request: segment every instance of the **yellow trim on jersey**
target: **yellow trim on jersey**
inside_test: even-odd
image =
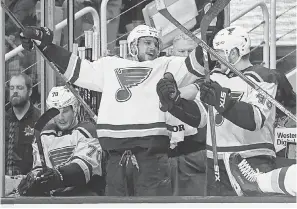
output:
[[[81,160],[76,158],[76,159],[73,160],[72,163],[75,163],[79,165],[83,171],[85,175],[85,179],[87,184],[90,180],[90,172],[88,166]]]
[[[71,54],[71,56],[66,70],[64,74],[64,75],[66,78],[67,79],[66,82],[69,82],[73,76],[76,66],[78,58],[78,56],[74,54]]]
[[[45,130],[41,132],[41,135],[46,134],[56,134],[56,131],[54,130]]]
[[[78,127],[75,129],[83,131],[89,138],[93,138],[93,136],[91,135],[89,131],[82,127]]]
[[[244,75],[249,77],[256,81],[257,82],[265,82],[262,78],[261,76],[256,73],[252,71],[248,71],[244,73]],[[255,77],[254,79],[251,75],[250,77],[249,74],[254,76],[260,81],[255,80]]]
[[[204,67],[200,65],[198,61],[197,62],[196,53],[197,48],[194,48],[196,49],[192,51],[189,56],[191,65],[192,65],[193,69],[199,73],[199,74],[203,75],[205,74]]]
[[[261,113],[259,108],[254,106],[253,104],[252,107],[254,115],[254,119],[256,126],[255,130],[260,130],[262,127],[262,121],[263,121]]]

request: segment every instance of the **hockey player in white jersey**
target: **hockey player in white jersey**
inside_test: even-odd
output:
[[[215,128],[220,171],[220,182],[216,183],[213,167],[213,156],[210,129],[208,122],[207,137],[208,179],[207,191],[208,195],[240,195],[240,191],[236,190],[237,187],[233,184],[233,179],[229,169],[228,160],[229,153],[237,152],[249,162],[253,167],[258,169],[262,172],[269,172],[275,168],[275,151],[273,143],[274,137],[274,124],[276,112],[276,107],[262,95],[252,88],[240,78],[231,73],[222,73],[222,71],[228,72],[227,67],[221,64],[221,70],[213,72],[210,77],[212,81],[200,84],[201,100],[215,108]],[[218,32],[214,38],[213,43],[213,49],[232,64],[246,76],[257,84],[268,93],[275,98],[278,90],[283,91],[283,75],[259,65],[252,66],[249,59],[250,47],[250,39],[248,34],[243,28],[236,26],[230,26]],[[283,102],[280,96],[279,101]],[[235,187],[236,194],[232,187]]]
[[[213,168],[213,157],[209,121],[207,127],[207,148],[208,168],[207,195],[235,195],[240,193],[240,191],[234,191],[232,186],[236,187],[232,182],[233,179],[231,173],[227,171],[229,153],[238,152],[254,166],[262,172],[268,172],[275,168],[275,152],[273,144],[273,127],[276,111],[274,106],[260,94],[253,89],[240,78],[229,72],[227,67],[221,64],[221,68],[212,72],[210,82],[195,84],[201,92],[200,100],[215,107],[215,128],[220,171],[220,181],[216,181]],[[218,53],[232,64],[245,75],[282,103],[289,103],[286,98],[291,98],[292,91],[288,87],[290,85],[284,75],[279,72],[268,69],[259,65],[252,66],[249,59],[250,47],[250,39],[248,34],[243,28],[236,26],[230,26],[218,32],[213,41],[213,47]],[[195,92],[194,85],[189,85],[186,94],[182,94],[187,99],[192,99],[190,92]]]
[[[42,196],[50,193],[54,196],[75,196],[104,195],[105,183],[102,174],[101,162],[102,154],[102,150],[97,137],[95,125],[89,122],[79,122],[77,116],[79,109],[79,102],[71,92],[64,86],[53,87],[49,94],[46,103],[48,108],[56,108],[61,111],[53,120],[53,122],[48,124],[41,132],[41,141],[43,148],[47,169],[42,169],[37,143],[33,143],[33,169],[21,183],[18,187],[19,194],[27,196]]]
[[[244,195],[248,196],[259,195],[263,195],[266,193],[271,193],[269,194],[275,193],[282,194],[290,196],[296,196],[297,183],[296,180],[296,170],[297,166],[295,164],[285,167],[278,168],[266,173],[262,173],[258,170],[254,168],[248,163],[246,159],[242,158],[240,154],[236,153],[232,153],[229,158],[230,170],[235,179],[242,191]]]
[[[80,58],[64,49],[51,43],[53,34],[48,29],[42,28],[26,27],[22,36],[22,46],[27,49],[32,49],[31,38],[41,42],[39,46],[46,56],[58,66],[61,73],[67,78],[69,82],[81,87],[96,91],[102,92],[102,96],[97,121],[97,132],[102,148],[110,153],[107,165],[107,186],[106,191],[108,196],[148,196],[171,195],[170,181],[167,170],[168,166],[168,150],[170,141],[166,123],[166,117],[164,112],[159,109],[159,96],[156,91],[157,82],[162,79],[165,72],[172,72],[177,85],[170,81],[170,90],[176,90],[175,98],[171,98],[171,94],[163,95],[171,105],[168,110],[171,114],[193,126],[198,127],[205,119],[204,110],[201,110],[195,101],[178,100],[179,92],[176,88],[185,86],[204,76],[204,70],[202,62],[202,50],[199,46],[188,58],[172,57],[160,57],[153,60],[160,50],[159,36],[154,28],[138,29],[137,33],[142,33],[142,37],[137,38],[130,47],[131,51],[135,50],[135,56],[141,61],[141,54],[152,60],[141,62],[128,60],[115,57],[104,57],[92,62]],[[122,180],[127,179],[126,170],[133,171],[133,184],[129,184]],[[122,178],[114,178],[116,173]],[[139,50],[140,46],[144,49]]]

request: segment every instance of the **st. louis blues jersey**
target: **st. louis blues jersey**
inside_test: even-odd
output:
[[[84,122],[79,124],[72,129],[67,131],[63,131],[59,130],[55,124],[50,124],[44,128],[44,129],[41,133],[41,140],[45,157],[46,165],[51,168],[56,168],[61,167],[67,165],[71,163],[75,163],[81,168],[85,175],[85,179],[86,185],[92,177],[97,175],[100,176],[102,175],[101,161],[102,154],[102,150],[99,141],[96,137],[96,130],[94,125],[88,122]],[[36,142],[33,145],[33,167],[39,166],[41,165],[39,152]]]
[[[170,146],[172,149],[176,146],[178,142],[180,142],[184,141],[185,137],[194,135],[198,133],[198,128],[201,128],[205,126],[207,122],[207,112],[204,106],[200,100],[200,92],[198,92],[194,101],[198,105],[200,112],[201,116],[201,120],[199,125],[197,127],[193,127],[185,123],[174,116],[168,112],[166,114],[166,123],[169,128],[168,128],[170,139]]]
[[[259,93],[251,87],[239,77],[229,77],[219,72],[211,74],[211,80],[216,81],[223,87],[229,88],[231,91],[232,98],[237,98],[238,100],[252,105],[253,111],[253,121],[256,125],[255,131],[250,131],[242,128],[225,118],[214,109],[217,150],[219,159],[222,159],[222,155],[227,152],[239,152],[244,157],[250,157],[262,155],[275,156],[275,152],[273,143],[274,139],[274,126],[273,128],[276,112],[275,106]],[[268,69],[261,66],[252,66],[245,71],[243,74],[260,86],[264,90],[275,98],[277,88],[277,83]],[[207,131],[207,155],[209,158],[213,158],[209,119],[208,118]],[[242,117],[242,120],[246,120],[245,116],[246,112],[244,111],[236,113]],[[234,111],[232,108],[228,111]]]
[[[93,62],[78,59],[76,55],[71,56],[67,69],[64,74],[68,81],[78,86],[96,91],[102,92],[100,107],[98,112],[97,129],[98,138],[107,137],[118,139],[123,139],[131,137],[142,137],[158,135],[168,136],[165,113],[159,110],[159,98],[156,92],[156,87],[157,83],[163,76],[165,72],[171,72],[180,88],[194,82],[196,79],[204,76],[204,70],[202,62],[203,57],[198,61],[195,49],[189,57],[185,58],[177,57],[161,57],[151,61],[139,62],[113,57],[105,57]]]

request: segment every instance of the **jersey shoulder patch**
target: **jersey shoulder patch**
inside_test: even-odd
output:
[[[275,83],[277,83],[277,78],[275,74],[269,69],[260,65],[255,65],[251,67],[244,72],[244,75],[253,78],[253,80],[257,81],[258,82]]]
[[[90,122],[82,122],[80,123],[74,128],[83,134],[86,138],[92,138],[90,137],[97,138],[96,128],[95,124],[94,124]]]

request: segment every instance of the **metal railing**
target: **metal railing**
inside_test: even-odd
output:
[[[276,15],[276,0],[271,0],[270,7],[271,26],[270,33],[270,69],[276,69],[276,65],[278,62],[278,60],[276,58],[276,42],[288,34],[293,32],[296,31],[296,28],[291,30],[288,32],[277,38],[276,35],[276,20],[289,11],[296,7],[296,5],[291,7],[285,11],[280,14]],[[284,56],[287,57],[289,56]],[[294,51],[296,51],[295,49]],[[291,54],[290,52],[289,54]]]
[[[264,39],[257,48],[261,45],[263,45],[263,58],[264,66],[268,68],[269,68],[270,61],[269,60],[269,14],[268,9],[265,3],[266,2],[260,2],[248,8],[234,17],[232,18],[231,23],[235,22],[235,21],[256,8],[259,7],[261,8],[263,15],[263,20],[257,27],[261,25],[261,23],[264,24],[264,29],[263,31],[264,35]],[[253,29],[249,31],[251,31],[255,29],[254,27]]]
[[[100,13],[101,15],[101,33],[102,31],[101,38],[101,54],[102,56],[106,56],[107,54],[107,4],[109,0],[103,0],[101,3]]]
[[[91,13],[92,16],[94,21],[94,31],[98,33],[100,37],[100,20],[99,16],[97,12],[94,8],[90,7],[86,7],[81,10],[75,13],[75,17],[74,19],[76,20],[80,18],[88,13]],[[6,61],[17,55],[19,53],[24,50],[22,46],[20,44],[19,46],[9,52],[5,54],[5,61]],[[65,19],[59,23],[55,26],[55,30],[58,31],[62,29],[67,26],[67,19]],[[99,45],[98,47],[100,47]]]
[[[98,14],[96,10],[92,7],[86,7],[84,8],[76,13],[75,12],[75,17],[74,19],[76,20],[89,13],[92,15],[94,22],[93,30],[94,30],[97,36],[99,36],[98,40],[93,42],[96,43],[96,46],[93,46],[94,52],[96,52],[92,54],[93,56],[93,60],[95,60],[99,58],[100,56],[100,45],[99,41],[100,37],[100,26],[99,28],[100,23],[100,19]],[[24,50],[21,44],[19,46],[15,48],[9,52],[5,54],[5,61],[7,61],[12,58],[19,54],[20,52]],[[65,19],[56,25],[55,26],[55,30],[58,31],[62,30],[63,28],[67,26],[67,19]],[[36,65],[39,61],[37,61],[22,71],[23,72],[27,71],[28,70],[32,67]],[[34,87],[42,83],[40,81],[33,85],[33,87]],[[10,104],[9,103],[9,102],[5,104],[5,107]],[[8,81],[9,83],[9,80],[5,82],[5,85]],[[39,103],[38,106],[40,105]]]
[[[269,67],[269,16],[268,9],[265,3],[264,2],[260,2],[248,8],[237,15],[230,20],[230,18],[224,23],[228,25],[234,22],[252,10],[258,7],[261,7],[263,15],[263,21],[256,26],[252,28],[249,32],[253,31],[255,29],[263,24],[264,24],[264,40],[257,46],[252,49],[252,51],[254,51],[258,48],[264,45],[263,50],[263,59],[264,65],[265,67]],[[124,58],[128,57],[127,56],[127,42],[125,41],[120,41],[120,56]],[[200,34],[200,28],[193,32],[196,36]]]
[[[271,0],[270,8],[271,16],[271,23],[270,40],[270,68],[272,69],[276,69],[276,0]]]
[[[113,20],[120,17],[122,15],[134,8],[147,1],[148,0],[144,0],[138,3],[132,7],[116,16],[117,17],[114,17],[110,20],[107,21],[107,5],[109,0],[103,0],[101,4],[100,12],[101,16],[101,54],[102,56],[106,56],[108,52],[107,48],[108,44],[112,43],[123,37],[128,34],[128,32],[122,36],[111,42],[107,43],[107,24],[111,22]]]

